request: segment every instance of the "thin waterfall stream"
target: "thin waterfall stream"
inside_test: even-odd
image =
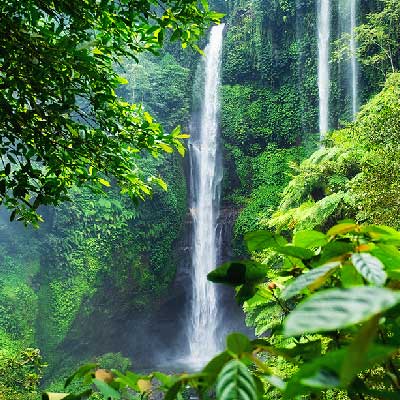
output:
[[[358,75],[357,50],[356,34],[355,30],[357,25],[357,0],[350,0],[350,34],[351,70],[352,104],[352,116],[354,120],[358,111]]]
[[[201,104],[201,112],[198,130],[198,134],[191,137],[189,145],[190,149],[191,177],[191,210],[193,221],[192,281],[192,297],[188,330],[189,348],[189,354],[187,362],[192,365],[200,365],[207,361],[219,351],[219,341],[217,335],[218,316],[217,293],[215,285],[207,281],[207,275],[216,265],[218,261],[217,219],[219,214],[220,192],[220,185],[222,177],[222,169],[218,160],[219,153],[218,144],[218,133],[219,95],[221,60],[224,24],[212,27],[210,34],[209,42],[204,51],[205,55],[203,60],[204,88]]]
[[[329,55],[331,9],[330,0],[319,0],[318,5],[318,10],[317,14],[318,18],[318,78],[319,100],[319,127],[321,140],[324,138],[329,129],[329,108],[330,86]]]

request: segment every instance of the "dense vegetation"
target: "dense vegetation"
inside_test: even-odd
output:
[[[258,340],[236,333],[227,338],[227,348],[198,373],[173,376],[160,373],[134,374],[131,361],[118,352],[143,331],[126,332],[125,320],[135,315],[135,329],[144,320],[152,320],[174,281],[184,238],[187,209],[187,164],[173,150],[184,152],[182,141],[189,126],[191,110],[197,106],[193,79],[200,54],[181,50],[175,39],[193,48],[209,22],[222,16],[209,11],[208,4],[174,1],[164,4],[126,1],[72,2],[6,1],[0,7],[3,17],[0,41],[5,56],[0,58],[2,165],[0,172],[1,221],[0,234],[0,400],[39,399],[43,381],[50,399],[63,398],[53,392],[76,393],[64,399],[129,399],[148,398],[150,391],[166,392],[166,400],[187,398],[191,389],[204,398],[222,399],[396,399],[399,391],[399,301],[400,230],[398,190],[400,186],[400,77],[399,73],[400,5],[396,0],[361,0],[357,33],[362,109],[353,123],[345,74],[348,37],[341,35],[337,10],[339,0],[332,1],[333,37],[336,49],[331,66],[331,132],[321,147],[317,144],[318,97],[315,1],[242,1],[214,2],[214,7],[226,13],[221,96],[221,138],[224,161],[222,206],[236,214],[232,247],[239,261],[226,263],[208,276],[211,281],[232,285]],[[10,216],[32,225],[44,220],[38,230],[8,222]],[[146,202],[131,201],[152,194]],[[74,373],[78,364],[90,362]]]

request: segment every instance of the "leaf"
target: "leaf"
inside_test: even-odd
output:
[[[327,237],[324,233],[313,230],[309,230],[307,231],[302,231],[296,232],[293,238],[293,243],[295,246],[307,248],[314,248],[324,246],[328,241]]]
[[[246,366],[241,362],[237,360],[233,360],[226,364],[218,376],[216,388],[216,396],[217,400],[257,400],[257,392],[254,380]]]
[[[354,266],[361,275],[369,282],[374,284],[378,286],[383,286],[386,281],[387,277],[384,267],[381,261],[377,258],[368,253],[356,253],[351,256],[352,262]]]
[[[300,381],[301,384],[314,388],[324,389],[331,388],[335,388],[339,386],[340,382],[337,374],[333,372],[328,369],[321,369],[312,376],[305,378]]]
[[[330,229],[329,229],[327,233],[328,236],[333,236],[342,235],[353,231],[357,229],[358,227],[359,226],[355,223],[351,222],[346,222],[335,225]]]
[[[69,394],[67,393],[59,393],[45,392],[47,393],[43,393],[42,398],[44,400],[61,400],[66,398]]]
[[[279,377],[275,375],[268,375],[270,376],[265,376],[265,380],[271,385],[281,390],[281,391],[285,390],[286,386],[286,382],[284,381]]]
[[[262,230],[258,230],[260,231],[255,231],[245,234],[244,239],[249,250],[249,251],[253,251],[262,250],[269,248],[275,248],[286,244],[286,240],[281,236],[268,231]]]
[[[207,279],[215,283],[223,283],[235,286],[241,285],[247,283],[258,283],[265,279],[266,275],[266,266],[257,262],[249,260],[244,260],[246,261],[230,262],[226,263],[211,272],[207,275]]]
[[[218,355],[208,362],[208,364],[203,368],[202,372],[208,374],[209,374],[213,381],[215,380],[222,369],[224,365],[232,359],[232,357],[228,352],[224,351]]]
[[[315,289],[323,284],[325,281],[333,271],[340,266],[340,262],[332,262],[313,269],[301,275],[293,282],[285,288],[282,292],[281,297],[286,300],[287,300],[294,296],[304,289],[311,286],[313,287],[310,289]]]
[[[380,316],[376,315],[371,320],[367,321],[358,333],[349,347],[340,372],[340,380],[342,384],[346,386],[349,385],[359,372],[363,370],[366,360],[368,347],[372,344],[377,332]]]
[[[116,77],[116,82],[119,84],[123,85],[128,84],[128,80],[125,77],[119,76]]]
[[[314,340],[303,343],[297,343],[294,347],[288,348],[277,348],[277,351],[286,357],[292,358],[298,356],[305,361],[311,360],[318,356],[321,356],[322,350],[322,346],[321,339],[317,339],[319,340]]]
[[[353,251],[353,245],[348,242],[339,240],[335,240],[335,241],[328,243],[324,248],[320,258],[319,263],[325,263],[329,261],[335,261],[340,259],[344,259],[349,253]]]
[[[363,286],[364,282],[362,278],[358,272],[355,268],[350,262],[347,262],[342,266],[341,271],[341,278],[342,286],[346,288],[356,286]]]
[[[286,400],[292,400],[298,396],[307,394],[313,391],[316,385],[319,385],[318,390],[320,390],[323,382],[323,377],[319,373],[325,374],[330,371],[332,379],[328,379],[326,383],[330,388],[334,382],[335,373],[338,378],[345,359],[349,348],[342,348],[338,350],[331,351],[320,357],[314,359],[310,362],[302,365],[296,373],[291,378],[287,383],[283,398]],[[368,369],[383,361],[397,350],[393,347],[377,345],[372,345],[367,351],[365,360],[364,369]],[[336,383],[340,384],[339,378]],[[319,374],[321,379],[317,379]],[[309,381],[308,378],[314,378]]]
[[[364,321],[379,313],[385,311],[400,302],[400,294],[388,289],[373,287],[355,287],[346,289],[332,289],[323,291],[315,294],[297,306],[289,315],[284,322],[284,334],[287,336],[295,336],[307,333],[330,331],[347,327]]]
[[[164,400],[176,400],[177,398],[178,393],[180,392],[183,386],[183,382],[182,380],[178,380],[169,388],[165,395]]]
[[[250,351],[251,351],[251,343],[249,339],[244,335],[240,333],[233,333],[227,336],[227,349],[234,354],[239,355],[245,352]]]
[[[173,153],[173,148],[165,143],[161,142],[157,144],[159,145],[158,146],[163,150],[168,153]]]
[[[387,226],[379,225],[367,225],[362,227],[362,231],[367,233],[372,239],[387,245],[393,245],[400,246],[400,232],[399,232],[393,228]]]
[[[106,180],[102,178],[100,178],[98,179],[99,183],[100,183],[104,186],[109,187],[111,186],[109,181]]]
[[[391,245],[382,244],[378,244],[371,252],[372,255],[376,257],[384,264],[386,272],[390,278],[396,279],[400,279],[400,252],[395,246]]]
[[[93,382],[102,395],[107,399],[111,398],[109,399],[116,400],[121,399],[121,396],[119,392],[118,392],[113,388],[109,385],[103,381],[98,379],[93,379]]]
[[[241,285],[242,286],[236,288],[236,291],[235,298],[238,304],[242,304],[253,297],[257,293],[258,289],[257,290],[256,284],[251,282],[252,283],[248,283]]]
[[[78,379],[84,376],[88,373],[95,369],[97,366],[97,364],[93,363],[89,363],[82,366],[77,370],[70,376],[66,379],[64,386],[65,389],[73,380],[78,378]]]
[[[288,246],[278,247],[277,246],[276,251],[282,254],[293,257],[301,259],[307,260],[311,258],[315,255],[314,251],[300,247],[293,246],[291,245],[286,245]]]

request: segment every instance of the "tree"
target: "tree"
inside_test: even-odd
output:
[[[381,6],[381,10],[375,13],[372,13],[367,16],[367,22],[359,26],[356,31],[359,44],[358,52],[360,60],[363,64],[372,65],[378,68],[383,72],[389,71],[394,72],[399,69],[400,49],[399,45],[400,39],[400,3],[396,0],[380,0]]]
[[[0,202],[11,211],[10,220],[16,218],[25,222],[37,224],[41,219],[37,211],[39,205],[54,205],[68,199],[68,191],[74,185],[87,185],[97,192],[110,185],[110,176],[120,185],[122,192],[136,199],[151,193],[152,184],[166,185],[159,177],[147,176],[140,171],[139,160],[147,154],[157,157],[160,151],[172,152],[174,147],[183,155],[184,150],[181,140],[187,137],[181,133],[179,127],[167,134],[140,105],[131,104],[118,96],[115,89],[127,81],[116,73],[115,67],[127,57],[137,59],[138,54],[144,52],[157,53],[167,35],[172,40],[181,40],[183,47],[190,45],[198,49],[195,43],[210,22],[217,22],[222,15],[210,11],[205,0],[200,7],[196,1],[170,0],[161,1],[153,0],[25,0],[4,0],[0,6],[2,21],[0,28],[0,123]]]

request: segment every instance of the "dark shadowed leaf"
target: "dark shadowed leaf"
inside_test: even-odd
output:
[[[266,265],[250,260],[245,260],[247,261],[229,262],[224,264],[207,275],[208,280],[217,283],[223,283],[235,286],[241,285],[247,283],[254,283],[261,282],[266,276]]]

